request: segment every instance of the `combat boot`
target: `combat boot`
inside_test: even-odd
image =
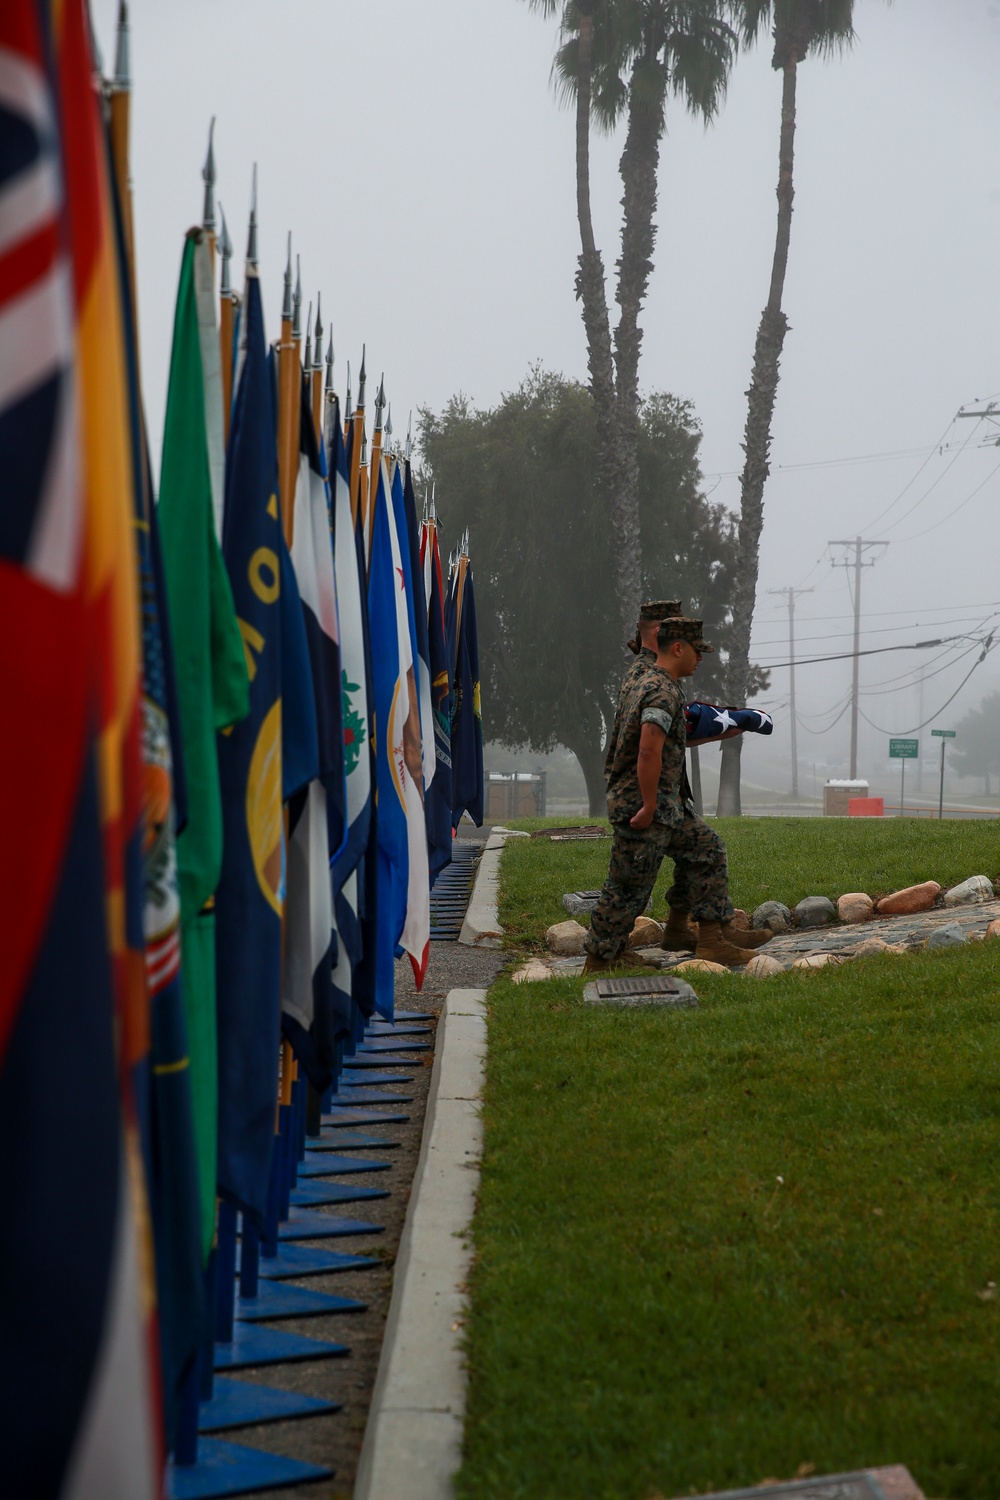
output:
[[[724,939],[733,945],[742,949],[757,949],[770,941],[774,935],[768,928],[743,930],[735,928],[729,924],[723,924],[722,931]]]
[[[698,930],[690,921],[688,911],[668,906],[668,916],[660,946],[663,950],[679,952],[681,951],[694,952],[698,939]]]
[[[727,941],[720,922],[699,921],[699,937],[694,958],[730,967],[743,967],[748,960],[747,951]]]

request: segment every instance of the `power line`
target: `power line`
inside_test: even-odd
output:
[[[986,657],[993,644],[992,632],[983,644],[981,653],[959,685],[947,700],[931,716],[912,728],[904,731],[886,730],[877,725],[866,715],[862,714],[868,724],[880,732],[886,734],[911,734],[931,723],[954,701],[973,673]]]
[[[856,653],[852,651],[837,653],[820,657],[800,658],[796,659],[796,666],[817,664],[835,661],[853,659],[855,655],[862,657],[899,651],[926,649],[946,644],[951,641],[968,639],[968,635],[956,635],[943,638],[938,638],[912,643],[905,643],[861,650]],[[780,662],[758,662],[757,665],[769,670],[774,670],[791,665],[789,661]]]
[[[924,606],[924,613],[952,613],[956,611],[965,609],[976,610],[983,608],[991,609],[1000,606],[1000,600],[974,603],[968,603],[961,606]],[[868,611],[870,617],[886,617],[904,614],[912,617],[913,612],[912,607],[900,610]],[[815,623],[829,620],[852,619],[852,614],[840,614],[827,616],[809,616],[801,617],[809,623]],[[920,622],[913,622],[915,627]]]
[[[973,434],[973,430],[957,449],[946,466],[931,483],[920,497],[900,516],[888,523],[886,529],[893,529],[907,519],[931,494],[946,476],[968,447]]]
[[[979,618],[973,615],[964,615],[955,619],[939,622],[931,622],[912,619],[898,626],[863,630],[863,634],[870,636],[880,634],[893,633],[944,624],[953,625]],[[833,631],[813,636],[797,636],[798,642],[817,641],[834,641],[839,637],[849,634],[847,630]],[[761,640],[753,638],[751,644],[753,651],[765,646],[783,644],[784,637]],[[769,590],[768,593],[783,593],[785,590]],[[797,590],[795,592],[812,592],[812,590]]]
[[[923,461],[907,483],[887,506],[869,523],[869,527],[873,527],[888,514],[903,497],[919,477],[935,452],[939,451],[954,423],[954,417],[947,425],[934,448],[929,451]]]
[[[922,531],[904,538],[896,539],[899,544],[907,543],[919,539],[949,521],[971,501],[1000,470],[999,462],[976,487],[948,514]]]

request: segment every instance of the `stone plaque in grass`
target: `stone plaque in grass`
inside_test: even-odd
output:
[[[692,987],[681,978],[658,975],[602,978],[584,987],[583,998],[587,1005],[617,1008],[692,1008],[697,1006],[698,998]]]
[[[766,1483],[751,1488],[714,1492],[704,1500],[764,1500],[768,1497],[785,1497],[789,1500],[925,1500],[923,1492],[903,1465],[892,1465],[871,1470],[770,1484]]]
[[[574,918],[591,913],[596,906],[601,894],[600,890],[590,890],[565,893],[562,897],[562,903],[564,908],[570,916]]]

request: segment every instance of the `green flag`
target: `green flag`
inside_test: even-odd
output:
[[[158,512],[174,649],[188,809],[187,823],[177,842],[182,928],[182,983],[188,1034],[205,1255],[211,1248],[215,1223],[217,1100],[214,897],[222,866],[223,828],[215,733],[246,717],[249,707],[247,665],[228,578],[216,536],[203,360],[199,329],[198,292],[211,288],[210,251],[202,232],[192,229],[185,242],[177,300],[167,401]]]

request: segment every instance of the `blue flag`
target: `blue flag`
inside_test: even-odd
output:
[[[408,671],[412,671],[409,630],[405,609],[398,609],[397,600],[405,586],[384,460],[379,466],[375,486],[369,578],[369,610],[374,698],[374,733],[378,819],[378,930],[376,952],[376,1008],[389,1019],[393,1017],[394,955],[406,920],[409,861],[406,811],[403,778],[405,766],[405,732],[409,709]]]
[[[457,619],[457,656],[453,692],[452,745],[453,780],[452,795],[452,821],[455,828],[465,811],[477,826],[482,826],[484,809],[483,749],[478,651],[478,639],[472,569],[467,566]]]
[[[282,586],[291,567],[282,568],[283,541],[277,491],[277,449],[259,284],[254,273],[248,274],[243,309],[242,361],[227,452],[223,548],[250,679],[250,716],[218,739],[224,832],[223,866],[216,897],[219,1129],[218,1179],[220,1194],[262,1218],[265,1213],[277,1098],[283,880],[282,771]]]
[[[424,572],[430,579],[428,621],[428,638],[433,722],[436,756],[434,777],[425,793],[425,809],[431,885],[437,875],[452,859],[451,671],[444,620],[444,591],[436,523],[431,521],[423,534]]]
[[[307,386],[303,383],[300,395],[300,463],[294,510],[292,557],[299,591],[311,673],[310,689],[317,721],[318,775],[289,807],[288,871],[282,1003],[282,1026],[315,1088],[321,1092],[333,1081],[336,1034],[349,1031],[350,1004],[337,1013],[331,973],[335,959],[330,865],[343,845],[346,832],[346,795],[341,707],[341,666],[337,602],[325,468],[315,434]]]

